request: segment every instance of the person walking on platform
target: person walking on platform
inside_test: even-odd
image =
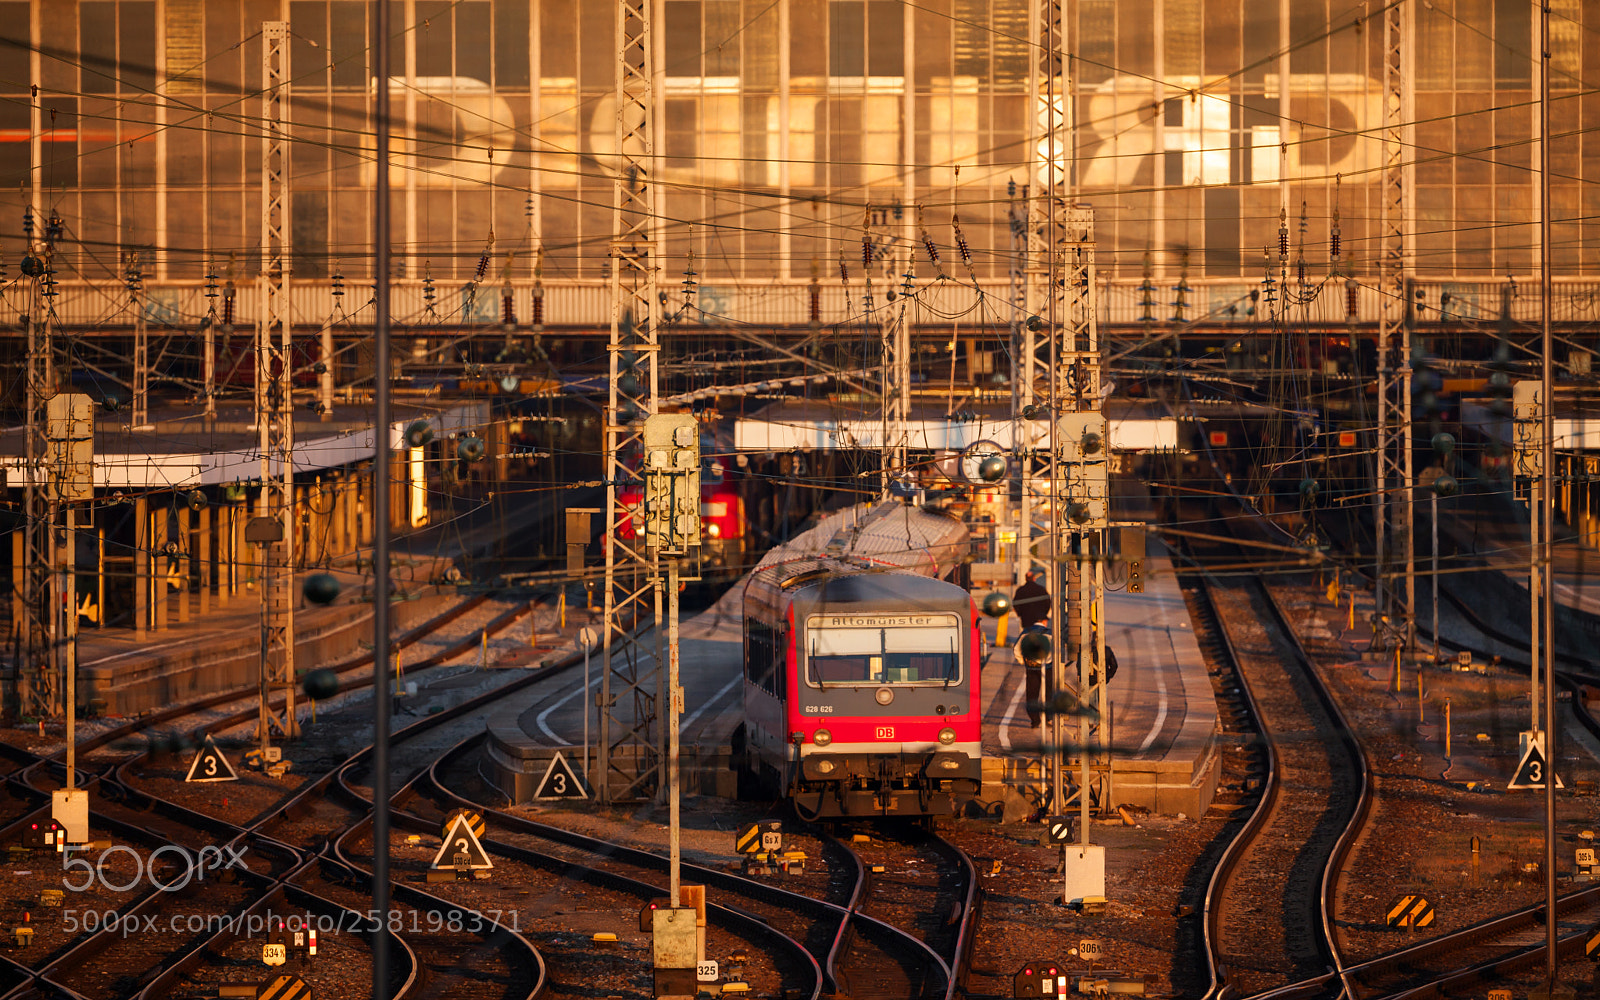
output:
[[[1037,579],[1038,573],[1030,571],[1025,574],[1025,582],[1014,592],[1012,604],[1023,627],[1023,634],[1044,630],[1050,615],[1050,599],[1048,591]],[[1044,677],[1044,661],[1030,662],[1024,658],[1025,696],[1028,714],[1032,728],[1040,728],[1042,721],[1042,714],[1039,707],[1043,699]]]

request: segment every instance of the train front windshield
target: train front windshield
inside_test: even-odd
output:
[[[912,615],[879,617],[815,615],[808,623],[808,683],[820,687],[859,685],[933,684],[948,685],[960,679],[959,651],[961,647],[959,620],[955,615]]]

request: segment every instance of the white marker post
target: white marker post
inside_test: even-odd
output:
[[[590,731],[589,727],[590,709],[588,695],[590,680],[590,660],[591,650],[597,642],[597,634],[591,626],[584,626],[579,633],[579,640],[584,652],[583,688],[585,705],[583,712],[584,770],[583,781],[587,787],[591,782],[590,767]]]

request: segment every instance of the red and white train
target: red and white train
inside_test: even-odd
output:
[[[968,546],[966,526],[944,514],[891,501],[842,511],[785,546],[771,551],[751,576],[744,592],[745,764],[765,786],[787,795],[804,818],[950,815],[979,793],[981,782],[981,667],[984,646],[976,607],[967,589],[958,584]]]

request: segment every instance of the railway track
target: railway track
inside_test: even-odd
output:
[[[844,994],[853,997],[955,997],[963,985],[981,897],[973,864],[964,851],[930,831],[897,827],[877,827],[880,838],[861,845],[838,842],[839,848],[850,854],[858,880],[846,920],[832,950],[830,972]],[[921,941],[927,953],[912,964],[882,961],[874,932],[885,924]],[[900,849],[888,849],[890,840]]]
[[[341,878],[327,878],[326,836],[301,837],[298,846],[272,837],[268,828],[291,825],[293,818],[323,802],[337,769],[303,787],[279,809],[247,827],[185,807],[141,790],[131,771],[148,757],[149,751],[103,762],[79,775],[95,788],[95,810],[91,819],[96,836],[112,835],[143,872],[143,859],[127,845],[137,845],[150,853],[234,850],[269,864],[267,871],[234,872],[230,881],[176,894],[154,889],[108,903],[95,924],[71,942],[52,949],[38,967],[13,969],[20,980],[4,996],[41,990],[67,996],[157,996],[207,979],[206,968],[226,959],[230,949],[260,947],[242,938],[248,916],[290,903],[302,913],[336,927],[354,928],[364,898],[370,901],[370,877],[364,894],[334,888],[360,878],[354,868],[334,866]],[[216,709],[239,699],[233,694],[212,697],[112,729],[80,747],[81,754],[118,744],[153,726],[170,724],[198,712],[209,714],[203,729],[225,728],[253,720],[254,706],[217,717]],[[482,952],[463,951],[469,941],[455,933],[450,941],[415,948],[397,934],[390,950],[396,958],[394,985],[401,997],[422,982],[438,983],[447,955],[474,954],[483,966]],[[10,746],[1,756],[20,765],[5,781],[14,798],[20,789],[42,805],[33,816],[48,816],[48,793],[64,779],[61,763]],[[327,944],[346,979],[370,984],[370,954],[362,934]],[[120,933],[132,919],[168,927],[175,915],[202,929],[160,942]],[[472,996],[533,996],[543,970],[534,948],[523,940],[521,966],[534,972],[523,976],[533,987],[518,993],[491,985],[462,994]],[[477,597],[402,637],[401,645],[419,644],[488,600]],[[476,634],[446,646],[412,668],[427,667],[470,650],[480,641]],[[515,608],[487,623],[479,632],[492,634],[510,626],[526,609]],[[464,925],[470,918],[466,910],[444,901],[434,901],[448,928],[451,913]],[[481,700],[428,719],[432,725],[477,709]],[[360,658],[341,667],[346,672],[362,669]],[[344,825],[355,827],[366,814],[364,810]],[[343,906],[328,895],[343,895]]]
[[[1204,944],[1211,970],[1208,997],[1218,999],[1269,992],[1301,996],[1335,995],[1341,985],[1332,974],[1341,965],[1334,930],[1334,893],[1338,876],[1371,810],[1370,780],[1362,750],[1271,591],[1255,575],[1221,576],[1202,570],[1186,574],[1197,631],[1211,654],[1227,664],[1238,680],[1232,701],[1221,706],[1229,724],[1242,729],[1252,720],[1261,738],[1251,750],[1237,807],[1244,818],[1213,872],[1203,903]],[[1218,542],[1191,546],[1189,554],[1197,563],[1238,561],[1232,545]]]
[[[1351,1000],[1419,1000],[1424,997],[1469,996],[1486,986],[1539,981],[1545,962],[1543,934],[1546,918],[1542,903],[1518,908],[1368,959],[1339,966],[1337,942],[1330,952],[1336,972],[1313,973],[1256,995],[1267,997],[1283,997],[1343,995]],[[1562,894],[1557,900],[1558,961],[1567,962],[1582,957],[1586,932],[1600,920],[1600,888],[1587,888]],[[1474,635],[1447,637],[1453,647],[1467,649],[1486,661],[1491,643],[1514,649],[1526,643],[1487,622],[1470,604],[1445,585],[1442,594]],[[1592,664],[1558,655],[1558,680],[1570,693],[1575,721],[1600,740],[1600,725],[1576,694],[1579,683],[1594,679]],[[1337,875],[1343,861],[1326,869],[1321,903],[1327,929],[1336,923]],[[1283,595],[1280,588],[1264,595],[1280,625],[1290,620],[1282,607]],[[1347,855],[1353,845],[1356,827],[1350,827],[1338,848]],[[1224,981],[1212,991],[1214,996],[1239,995]],[[1249,692],[1241,685],[1241,715]],[[1534,936],[1540,943],[1527,943]]]

